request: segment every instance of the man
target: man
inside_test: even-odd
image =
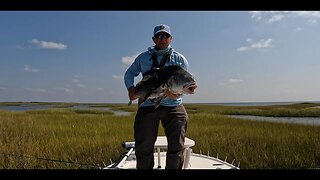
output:
[[[158,135],[158,130],[160,119],[165,132],[168,143],[166,162],[166,169],[182,169],[184,158],[183,154],[184,150],[184,145],[185,135],[187,128],[187,124],[188,118],[187,113],[182,103],[182,99],[180,94],[173,94],[170,92],[166,92],[167,98],[161,101],[161,103],[159,107],[155,109],[152,100],[148,99],[144,102],[140,104],[135,117],[134,128],[135,150],[137,161],[137,169],[152,169],[154,166],[154,157],[153,155],[155,142]],[[154,27],[153,35],[152,39],[155,45],[139,55],[125,73],[124,80],[128,93],[129,99],[132,100],[138,99],[135,95],[134,77],[135,77],[142,73],[143,77],[149,75],[153,75],[157,68],[170,65],[179,65],[187,71],[188,66],[188,62],[184,56],[173,49],[170,45],[172,41],[172,34],[168,25],[161,24]]]

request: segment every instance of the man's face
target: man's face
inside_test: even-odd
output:
[[[163,32],[158,32],[160,33],[155,34],[153,38],[152,38],[155,44],[156,48],[160,49],[164,49],[168,47],[172,40],[172,36],[167,33]]]

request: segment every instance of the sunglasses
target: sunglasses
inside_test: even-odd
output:
[[[167,34],[155,34],[154,37],[159,39],[162,38],[160,39],[165,38],[166,39],[171,37],[171,35]]]

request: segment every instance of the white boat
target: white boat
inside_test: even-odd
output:
[[[183,166],[183,169],[239,169],[240,162],[237,166],[233,165],[234,159],[231,164],[227,162],[227,157],[223,160],[207,155],[193,153],[191,147],[195,145],[195,141],[192,140],[186,137],[185,140],[185,146],[184,144],[185,149],[184,154],[185,158]],[[126,152],[118,162],[112,163],[104,168],[102,169],[136,169],[136,159],[134,147],[134,142],[124,142],[123,146],[126,150]],[[167,144],[167,140],[165,136],[158,136],[154,147],[155,151],[154,154],[155,162],[154,169],[165,169],[166,155]]]

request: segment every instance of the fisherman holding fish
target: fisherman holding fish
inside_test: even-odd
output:
[[[154,158],[153,154],[154,150],[154,145],[158,135],[158,128],[160,120],[164,129],[168,144],[168,147],[166,159],[166,169],[182,169],[184,158],[184,144],[188,120],[188,115],[182,103],[182,94],[176,94],[168,90],[165,93],[165,98],[161,100],[159,107],[155,108],[155,102],[151,99],[144,99],[144,102],[138,102],[139,106],[135,118],[134,127],[135,153],[137,160],[137,169],[154,169]],[[172,36],[169,25],[161,24],[154,27],[153,35],[152,39],[155,45],[148,48],[148,50],[138,55],[137,57],[125,73],[124,78],[124,82],[127,89],[130,101],[137,99],[136,90],[134,83],[134,78],[142,72],[143,79],[148,78],[152,76],[159,71],[160,68],[165,66],[178,65],[187,71],[188,67],[188,61],[183,55],[173,49],[170,44],[172,41]],[[197,85],[194,85],[189,88],[193,92]]]

